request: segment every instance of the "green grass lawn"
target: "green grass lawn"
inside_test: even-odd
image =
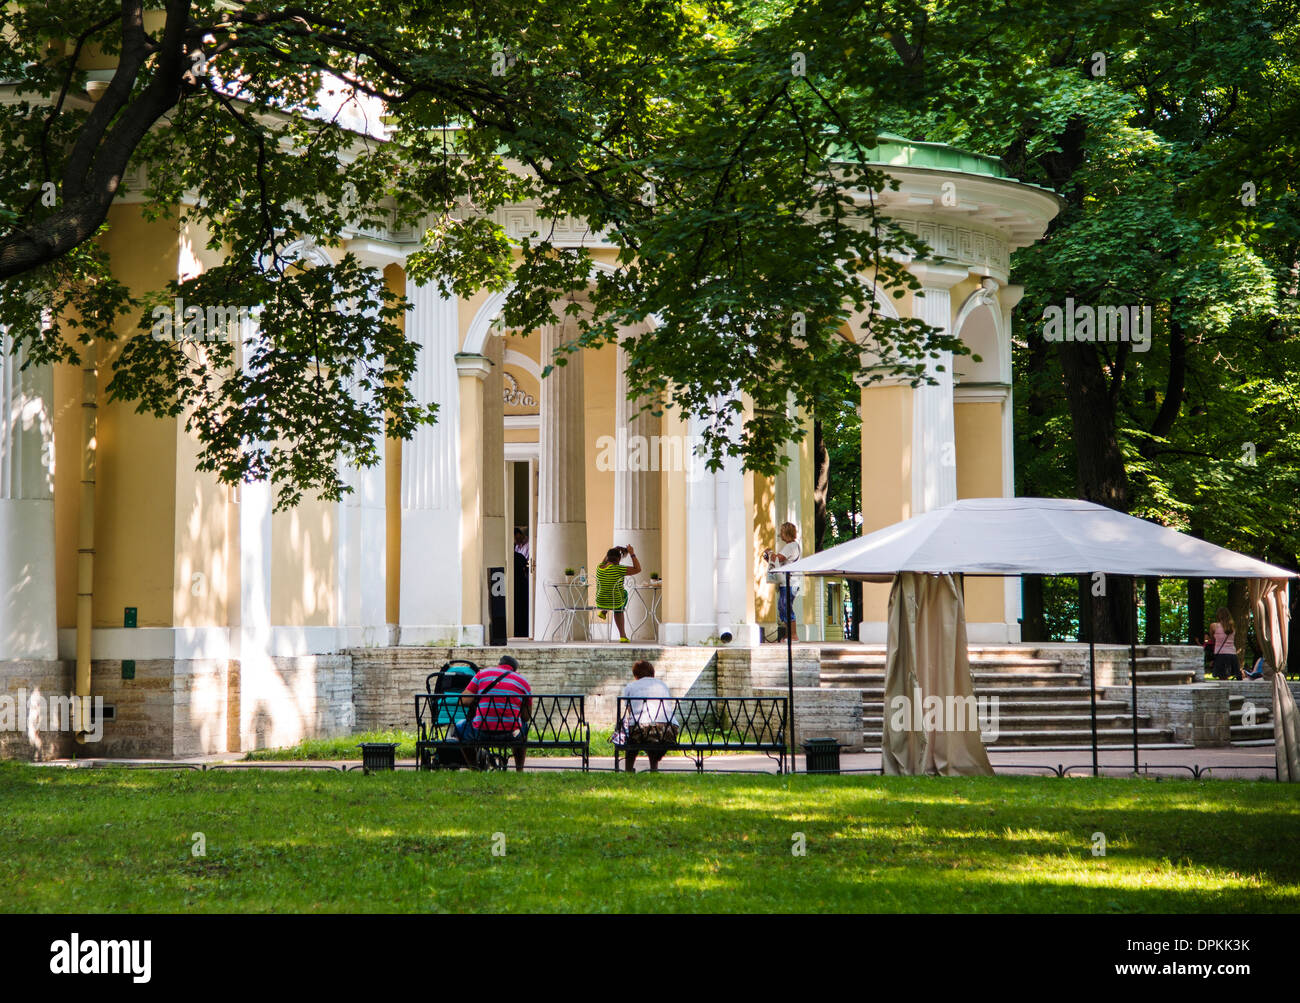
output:
[[[416,732],[393,730],[358,733],[336,738],[305,740],[293,746],[282,748],[251,751],[243,759],[250,761],[361,761],[361,751],[358,746],[361,742],[395,742],[399,744],[395,752],[397,759],[415,759]],[[591,756],[611,756],[615,753],[610,741],[612,729],[592,729],[589,748]],[[576,755],[570,750],[529,749],[528,758]]]
[[[0,762],[0,911],[730,911],[1177,912],[1294,911],[1300,908],[1300,789],[1276,783],[1010,777],[963,779],[738,775],[397,773],[372,775],[294,771],[196,772],[60,769]],[[191,855],[193,833],[206,837],[206,857]],[[1106,856],[1092,855],[1094,832],[1106,834]],[[806,856],[793,855],[794,833],[804,833]]]
[[[290,747],[257,750],[247,753],[243,758],[248,761],[349,761],[360,763],[362,757],[359,742],[397,742],[395,754],[398,759],[415,759],[416,732],[392,730],[359,733],[333,738],[304,740]],[[613,757],[614,748],[610,741],[613,728],[593,728],[590,735],[590,757]],[[572,757],[577,754],[568,749],[544,749],[530,748],[527,754],[529,759],[540,757]],[[673,752],[666,754],[673,757],[683,757],[686,753]],[[726,752],[715,752],[712,757],[732,755]],[[643,757],[641,763],[643,769],[645,762]]]

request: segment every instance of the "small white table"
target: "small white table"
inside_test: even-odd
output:
[[[629,635],[634,637],[648,624],[652,625],[654,640],[658,641],[658,634],[660,626],[659,610],[662,597],[661,582],[632,584],[630,588],[629,606],[631,606],[631,597],[638,599],[642,610],[642,615],[630,627]],[[632,614],[629,609],[629,619]]]
[[[581,616],[584,627],[584,634],[589,635],[590,629],[589,614],[596,608],[588,604],[588,584],[567,580],[546,582],[546,587],[551,590],[555,598],[552,603],[551,620],[548,620],[547,631],[543,636],[552,641],[572,641],[575,623]],[[559,620],[552,631],[551,622],[558,614]]]

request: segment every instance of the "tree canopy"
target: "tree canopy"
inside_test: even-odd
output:
[[[881,107],[899,92],[899,56],[882,24],[896,13],[834,0],[813,7],[598,0],[440,4],[327,0],[297,3],[172,0],[154,10],[132,0],[58,0],[7,5],[0,68],[7,102],[0,123],[0,320],[30,363],[77,360],[87,345],[117,342],[110,393],[151,413],[181,417],[200,443],[199,466],[229,481],[273,477],[283,506],[312,490],[333,499],[346,488],[339,463],[376,463],[380,434],[404,437],[436,417],[437,402],[415,400],[409,388],[417,353],[397,324],[405,302],[351,255],[311,267],[288,251],[302,240],[337,248],[346,232],[416,226],[422,246],[406,260],[411,277],[461,295],[508,288],[504,324],[530,332],[565,309],[564,351],[624,339],[632,392],[702,418],[711,463],[738,453],[753,470],[774,471],[784,442],[803,434],[796,413],[838,394],[845,378],[900,372],[920,380],[928,354],[961,346],[917,320],[881,317],[865,274],[890,291],[916,285],[899,258],[926,248],[879,213],[872,197],[890,182],[866,161]],[[143,170],[147,214],[193,224],[222,262],[156,290],[125,289],[97,242],[127,176]],[[178,300],[197,306],[243,307],[256,316],[250,333],[198,343],[154,337],[154,309]],[[527,199],[545,221],[584,220],[592,242],[562,247],[551,227],[512,243],[492,214]],[[850,314],[867,310],[865,330],[891,366],[863,373],[859,347],[839,333]],[[598,233],[616,249],[616,269],[592,272]],[[651,332],[632,340],[619,332],[650,320]]]
[[[1015,315],[1016,484],[1018,495],[1082,496],[1286,565],[1299,566],[1300,529],[1286,517],[1300,486],[1296,431],[1300,389],[1297,277],[1300,273],[1300,197],[1295,182],[1300,154],[1300,10],[1288,0],[1198,0],[1180,5],[1095,2],[1051,10],[1028,4],[997,6],[979,19],[985,45],[957,62],[961,70],[917,91],[917,100],[888,114],[896,130],[999,155],[1015,176],[1056,190],[1067,203],[1042,240],[1013,257],[1013,277],[1026,288]],[[1087,306],[1150,306],[1153,326],[1145,352],[1129,342],[1050,342],[1044,335],[1044,311],[1068,301]],[[918,9],[910,31],[936,45],[936,23],[959,23],[974,12],[959,2]],[[1129,591],[1120,586],[1097,616],[1102,637],[1127,637]]]

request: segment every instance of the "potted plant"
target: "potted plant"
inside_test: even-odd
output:
[[[658,571],[653,571],[650,575],[650,581],[653,583],[657,583],[661,581],[660,575]]]
[[[567,577],[572,578],[576,573],[575,569],[569,567],[564,568],[564,575]]]

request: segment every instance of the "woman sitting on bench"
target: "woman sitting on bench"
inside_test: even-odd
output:
[[[670,745],[677,740],[677,726],[672,723],[670,705],[664,701],[672,699],[671,692],[665,683],[655,678],[653,665],[649,661],[639,660],[633,666],[634,680],[625,686],[622,696],[629,699],[627,714],[619,726],[626,729],[625,743],[628,747],[625,754],[627,772],[633,774],[638,745]],[[651,771],[658,771],[658,765],[665,752],[647,750]]]

